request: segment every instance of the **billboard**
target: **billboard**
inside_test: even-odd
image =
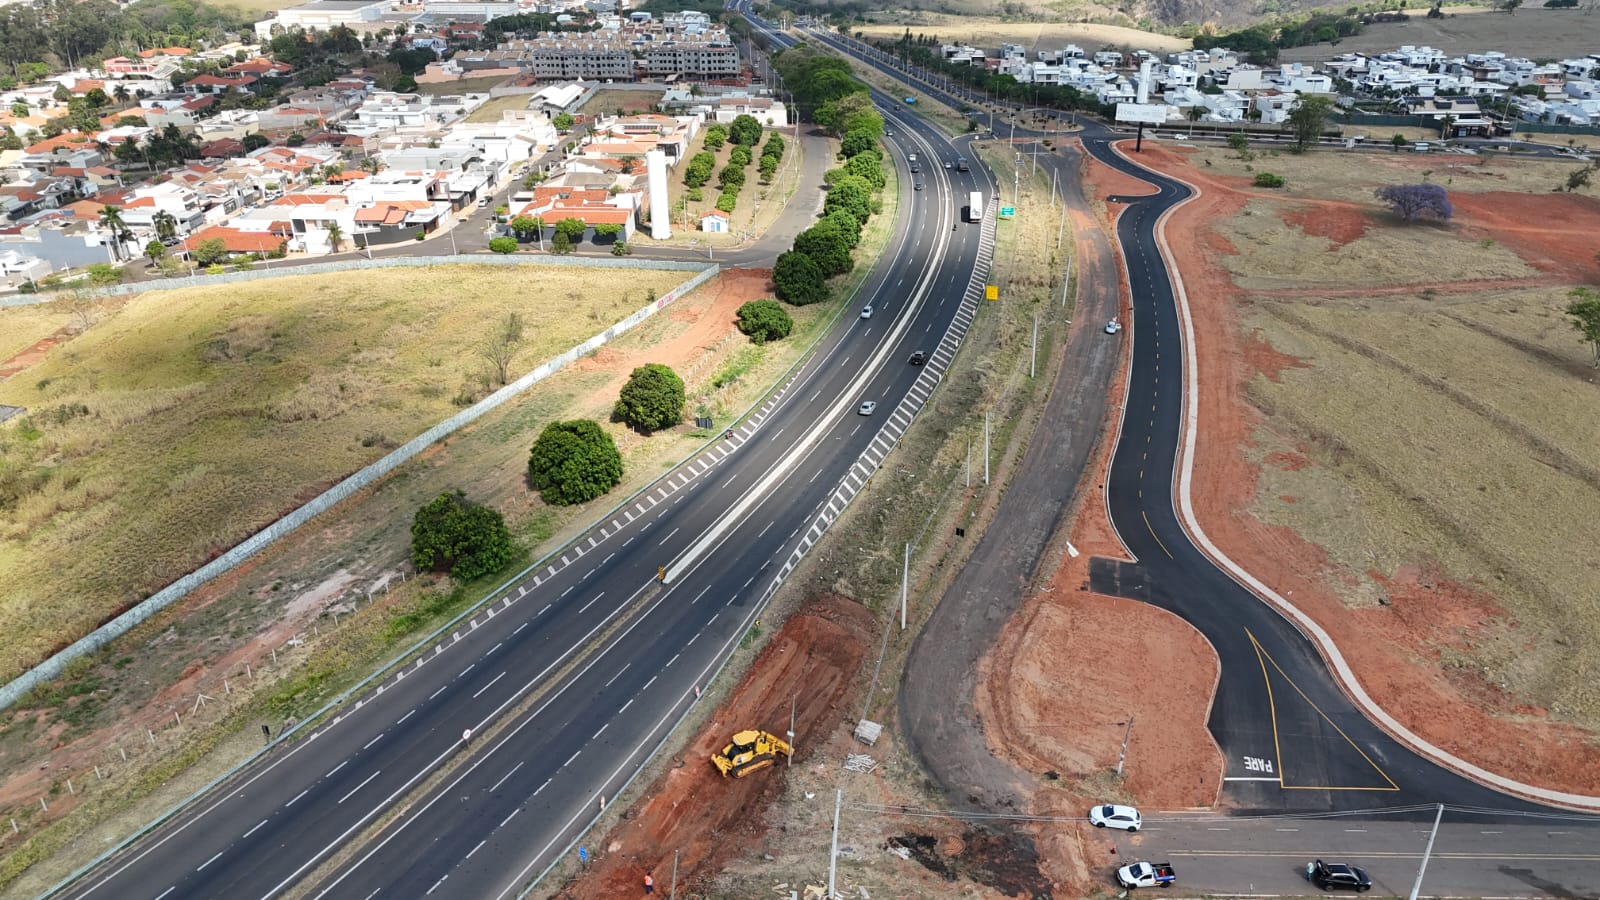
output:
[[[1117,103],[1115,121],[1123,123],[1129,123],[1159,125],[1164,124],[1167,120],[1170,107],[1164,104]]]

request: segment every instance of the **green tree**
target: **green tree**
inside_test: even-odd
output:
[[[776,175],[779,164],[778,157],[767,155],[762,155],[759,160],[758,169],[759,179],[761,183],[766,184],[772,182]]]
[[[753,344],[763,344],[770,340],[778,340],[786,337],[792,332],[793,320],[777,301],[770,299],[759,299],[744,303],[737,311],[737,326],[741,332],[750,337]]]
[[[725,144],[727,140],[727,131],[725,127],[719,124],[708,125],[705,131],[703,142],[704,147],[708,150],[715,151],[720,150]]]
[[[848,158],[875,149],[877,140],[876,136],[866,129],[856,129],[846,133],[841,142],[841,153]]]
[[[862,224],[849,210],[837,209],[822,217],[818,222],[828,222],[836,226],[839,233],[845,240],[848,247],[853,250],[859,243],[861,235]]]
[[[469,581],[504,568],[516,554],[514,543],[499,511],[469,502],[461,491],[442,494],[416,512],[412,527],[412,562],[419,571],[447,571],[456,580]]]
[[[122,279],[123,271],[120,267],[107,263],[95,263],[87,266],[87,273],[91,284],[95,286],[106,286],[118,283]]]
[[[566,112],[561,112],[553,117],[551,123],[554,128],[561,134],[565,134],[570,132],[575,123],[574,117]]]
[[[511,254],[516,252],[518,248],[518,242],[515,238],[508,236],[497,236],[489,240],[488,247],[492,252],[503,254]]]
[[[747,167],[753,159],[751,151],[748,146],[736,145],[730,153],[730,164],[742,167]]]
[[[1280,188],[1285,186],[1286,182],[1283,177],[1272,173],[1264,172],[1260,172],[1255,175],[1253,182],[1255,186],[1267,188]]]
[[[193,249],[193,258],[197,265],[204,266],[209,266],[220,262],[226,258],[228,254],[225,243],[222,238],[211,238],[199,242]]]
[[[684,183],[691,188],[699,188],[709,181],[715,170],[716,160],[715,154],[703,151],[696,154],[690,159],[685,172]]]
[[[772,277],[778,298],[797,306],[809,305],[826,300],[828,294],[822,270],[807,254],[792,250],[780,255],[775,263]]]
[[[252,152],[271,145],[271,140],[264,135],[257,133],[252,133],[244,136],[240,141],[246,152]]]
[[[558,237],[564,236],[570,244],[575,244],[581,241],[588,228],[587,224],[581,219],[574,217],[570,217],[558,221],[554,227]]]
[[[1332,100],[1324,96],[1303,96],[1294,110],[1290,112],[1287,120],[1295,139],[1291,149],[1297,153],[1303,153],[1315,147],[1322,132],[1327,118],[1332,108]]]
[[[863,224],[867,221],[871,214],[871,189],[863,179],[853,176],[847,176],[837,180],[826,194],[824,201],[824,216],[839,209],[847,211]]]
[[[119,208],[108,204],[99,211],[99,218],[111,232],[113,244],[113,254],[119,261],[122,257],[122,242],[128,232]]]
[[[163,242],[175,241],[177,232],[177,219],[170,213],[162,209],[153,215],[152,222],[157,238]]]
[[[1397,133],[1392,136],[1390,141],[1395,152],[1397,152],[1405,147],[1408,142],[1403,134]]]
[[[341,248],[345,240],[345,236],[342,227],[336,222],[330,222],[326,227],[326,231],[331,251],[337,253]]]
[[[719,186],[724,188],[741,186],[745,183],[746,177],[744,167],[731,163],[722,169],[719,175]]]
[[[623,469],[620,454],[611,436],[590,419],[548,423],[530,451],[529,481],[547,503],[561,506],[582,503],[603,495],[622,480]]]
[[[148,242],[144,249],[144,255],[149,258],[152,265],[157,264],[166,254],[166,247],[158,240],[153,240]]]
[[[1600,369],[1600,290],[1582,287],[1574,289],[1571,293],[1572,301],[1564,308],[1572,323],[1582,336],[1583,340],[1589,343],[1594,357],[1594,366]]]
[[[847,272],[853,267],[854,262],[850,252],[849,239],[840,231],[837,221],[830,217],[825,217],[809,228],[796,235],[794,242],[794,250],[806,254],[815,262],[826,278]]]
[[[734,119],[728,129],[728,136],[734,143],[746,147],[754,146],[760,141],[762,130],[760,122],[752,116],[745,114],[740,114]]]
[[[566,232],[557,231],[553,239],[551,245],[551,252],[556,255],[565,255],[570,254],[573,250],[573,241],[568,237]]]
[[[675,425],[681,420],[686,399],[684,383],[671,368],[664,365],[652,363],[634,369],[621,391],[613,412],[617,419],[640,431],[647,433]]]
[[[510,220],[509,225],[518,240],[526,240],[542,233],[544,225],[541,218],[527,215],[518,215]]]
[[[1241,156],[1247,152],[1249,147],[1248,140],[1245,134],[1241,133],[1234,133],[1229,135],[1226,140],[1227,146]]]
[[[887,185],[887,179],[882,163],[882,154],[875,149],[855,155],[848,159],[842,168],[845,174],[864,179],[872,192],[880,191]]]

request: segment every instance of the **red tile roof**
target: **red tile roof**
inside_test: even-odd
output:
[[[178,47],[164,47],[160,48],[153,48],[140,51],[138,55],[142,58],[147,59],[163,56],[185,56],[190,55],[193,51],[188,48]]]
[[[273,222],[272,227],[279,229],[277,233],[271,232],[244,231],[224,226],[212,226],[196,232],[183,241],[179,246],[182,250],[191,251],[203,241],[220,238],[228,252],[235,253],[264,252],[273,252],[290,236],[286,228],[286,223]]]

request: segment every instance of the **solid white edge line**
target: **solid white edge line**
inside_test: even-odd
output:
[[[1324,659],[1340,687],[1377,725],[1414,752],[1474,780],[1507,793],[1581,811],[1600,811],[1600,797],[1540,788],[1489,771],[1449,753],[1420,737],[1381,707],[1367,692],[1329,634],[1312,618],[1231,559],[1209,538],[1194,513],[1191,489],[1198,428],[1198,392],[1193,323],[1183,282],[1170,263],[1167,272],[1176,292],[1184,342],[1185,388],[1184,424],[1178,485],[1180,521],[1199,549],[1239,583],[1271,605],[1308,635]],[[1183,202],[1164,212],[1156,225],[1157,243],[1169,264],[1172,258],[1164,230],[1169,217]],[[1192,189],[1191,200],[1202,195],[1196,186],[1167,175]]]

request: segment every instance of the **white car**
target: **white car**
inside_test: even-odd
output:
[[[866,401],[861,403],[857,413],[862,416],[869,416],[874,413],[878,405],[876,401]]]
[[[1096,827],[1107,827],[1119,829],[1133,833],[1139,830],[1141,823],[1140,813],[1135,807],[1107,804],[1092,807],[1088,816],[1090,823]]]
[[[862,308],[859,318],[864,319],[869,319],[872,317],[874,310],[873,306],[869,304]]]
[[[1114,335],[1119,333],[1122,329],[1122,326],[1120,322],[1117,318],[1112,318],[1105,326],[1105,333]]]

